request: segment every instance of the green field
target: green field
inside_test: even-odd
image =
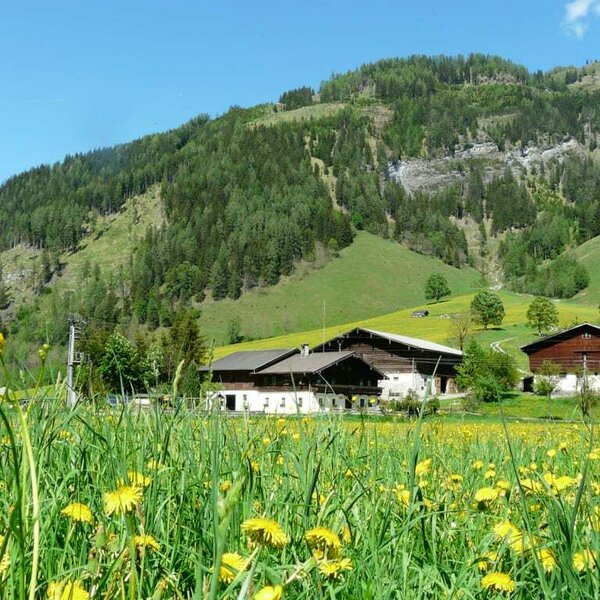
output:
[[[575,250],[576,256],[588,271],[590,278],[590,285],[584,290],[577,294],[573,300],[575,302],[592,305],[597,307],[600,303],[600,236],[590,239]]]
[[[235,301],[227,299],[217,302],[205,302],[202,306],[202,330],[207,337],[221,343],[225,342],[228,323],[233,319],[239,319],[242,335],[253,338],[265,338],[285,333],[322,328],[325,307],[325,324],[330,327],[389,313],[425,303],[424,288],[427,277],[434,272],[444,273],[454,294],[464,294],[475,289],[480,275],[472,268],[456,269],[437,260],[411,251],[398,244],[361,231],[352,245],[341,251],[339,257],[327,262],[319,270],[309,270],[306,274],[298,273],[270,288],[253,290]]]
[[[237,350],[289,347],[294,347],[304,343],[315,345],[353,327],[360,326],[427,339],[442,343],[453,343],[452,322],[451,316],[468,312],[475,291],[437,304],[421,305],[415,308],[426,308],[431,312],[428,318],[412,318],[413,307],[373,318],[348,322],[335,326],[289,334],[215,349],[215,356],[222,356]],[[478,328],[473,328],[473,335],[483,343],[499,342],[501,348],[516,357],[520,368],[526,368],[526,356],[518,350],[521,345],[535,339],[535,332],[526,325],[526,312],[532,297],[504,291],[498,291],[505,307],[506,314],[502,327],[485,330]],[[597,321],[598,313],[596,308],[563,301],[557,303],[561,327],[567,327],[576,322]]]
[[[16,401],[0,403],[0,509],[5,516],[0,529],[0,586],[2,598],[37,598],[91,600],[98,598],[296,600],[394,600],[400,598],[597,598],[600,593],[596,559],[599,554],[598,487],[600,476],[598,437],[583,424],[525,423],[434,418],[421,423],[394,418],[374,420],[328,415],[317,418],[233,418],[182,411],[99,410],[89,402],[71,410],[48,397],[40,396],[23,410]]]

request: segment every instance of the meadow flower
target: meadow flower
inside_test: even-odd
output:
[[[480,571],[486,571],[497,561],[498,557],[497,553],[492,551],[488,551],[483,554],[477,561],[477,566]]]
[[[484,465],[483,461],[479,460],[476,460],[472,462],[472,469],[477,471],[482,469]]]
[[[0,559],[0,578],[7,572],[10,565],[10,559],[8,553],[8,548],[6,548],[3,555]],[[4,536],[0,535],[0,550],[4,544]]]
[[[500,592],[506,592],[510,593],[514,591],[515,587],[515,584],[510,575],[500,572],[493,572],[484,576],[481,581],[482,587],[486,590],[491,589]]]
[[[141,473],[136,471],[130,470],[127,474],[129,481],[131,485],[140,487],[144,488],[149,486],[153,480],[150,477],[146,476]]]
[[[151,535],[147,534],[133,536],[135,545],[138,550],[142,550],[147,548],[158,551],[160,548],[160,546],[156,539]]]
[[[525,478],[520,480],[521,487],[522,487],[526,495],[539,494],[543,493],[544,489],[543,485],[538,481],[536,481],[530,478]]]
[[[142,493],[140,488],[136,486],[128,486],[122,485],[112,492],[108,492],[104,494],[104,501],[105,511],[108,516],[114,513],[119,514],[124,514],[134,509],[140,504],[142,497]]]
[[[58,582],[51,582],[48,587],[48,597],[52,600],[88,600],[90,596],[88,593],[78,580],[74,581]]]
[[[587,549],[573,554],[573,567],[579,572],[594,568],[596,564],[596,553],[592,550]]]
[[[494,535],[496,539],[501,540],[507,540],[514,539],[519,536],[521,536],[521,533],[518,528],[506,520],[504,520],[496,524],[493,529]]]
[[[304,537],[311,551],[320,558],[326,556],[329,558],[336,558],[341,550],[341,543],[337,534],[326,528],[322,527],[318,527],[307,531]]]
[[[76,502],[68,505],[63,509],[61,510],[61,514],[65,515],[75,522],[86,523],[93,523],[93,518],[92,513],[90,509],[86,504]]]
[[[0,356],[1,356],[5,346],[6,342],[4,337],[2,333],[0,331]]]
[[[219,572],[219,581],[226,583],[231,583],[236,578],[237,574],[245,570],[247,565],[247,560],[237,553],[224,553],[221,560],[221,564]]]
[[[537,552],[537,555],[545,571],[548,573],[552,572],[557,566],[557,562],[555,557],[552,551],[548,549],[542,549]]]
[[[268,586],[264,587],[255,594],[254,600],[278,600],[282,599],[283,589],[281,585],[277,585],[275,586]]]
[[[329,579],[338,580],[342,578],[343,571],[354,569],[350,558],[344,558],[339,560],[328,560],[320,561],[318,568],[320,573]]]
[[[288,542],[288,538],[279,524],[275,521],[267,518],[258,517],[248,519],[242,523],[241,528],[253,544],[270,546],[278,548],[283,548]]]
[[[476,503],[479,510],[484,510],[490,506],[499,496],[499,492],[494,488],[488,487],[484,487],[479,489],[476,493],[474,498]]]
[[[416,476],[421,477],[429,473],[432,463],[432,459],[426,459],[419,462],[416,466],[415,472]]]

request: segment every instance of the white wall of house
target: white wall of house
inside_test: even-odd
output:
[[[582,378],[573,373],[567,373],[560,376],[558,380],[558,383],[553,393],[554,396],[558,396],[564,394],[575,394],[581,390],[582,382]],[[600,391],[600,375],[588,375],[587,379],[590,389],[596,391]],[[537,383],[542,377],[538,375],[534,375],[534,383]]]
[[[428,381],[428,377],[417,372],[411,373],[395,373],[391,372],[386,374],[386,378],[378,382],[378,386],[382,388],[382,393],[381,398],[384,400],[403,398],[409,391],[415,392],[418,397],[424,397],[427,389]],[[432,386],[431,393],[436,394],[435,383],[432,377]]]
[[[343,394],[317,393],[310,391],[282,392],[251,390],[224,390],[219,392],[214,392],[207,400],[207,410],[219,403],[222,410],[241,412],[271,414],[309,414],[342,411],[346,409],[346,398]],[[366,408],[370,406],[369,397],[365,395],[352,397],[352,409]]]

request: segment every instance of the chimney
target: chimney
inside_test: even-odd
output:
[[[306,357],[304,356],[309,356],[310,352],[310,350],[309,345],[305,343],[306,344],[302,344],[301,349],[301,356]]]

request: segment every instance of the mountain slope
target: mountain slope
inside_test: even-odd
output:
[[[227,340],[227,330],[232,320],[237,320],[242,335],[253,338],[269,337],[285,332],[301,331],[320,327],[323,323],[323,312],[325,307],[325,324],[330,325],[367,318],[423,303],[425,282],[430,273],[437,272],[445,275],[454,294],[462,294],[477,287],[480,276],[475,270],[468,267],[457,269],[432,258],[413,252],[398,244],[361,231],[350,246],[342,250],[339,256],[326,262],[319,270],[309,270],[305,275],[296,274],[272,287],[250,291],[237,300],[207,301],[202,306],[201,328],[207,337],[221,343]]]

